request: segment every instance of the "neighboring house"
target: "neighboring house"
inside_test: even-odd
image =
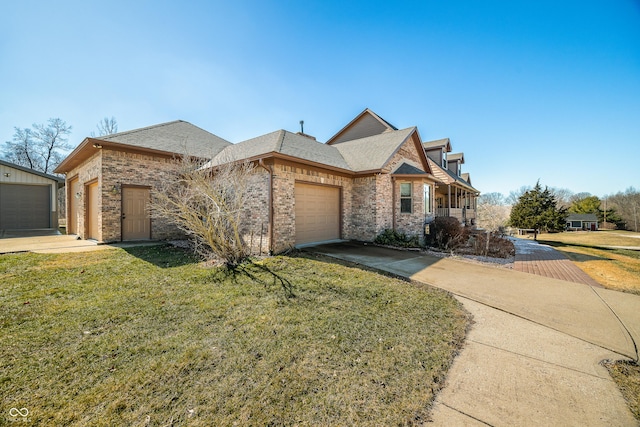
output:
[[[161,188],[162,183],[176,168],[175,158],[184,154],[204,158],[210,158],[232,143],[184,121],[176,121],[110,135],[85,139],[54,171],[66,174],[67,202],[67,234],[75,234],[84,239],[94,239],[100,242],[163,239],[182,236],[176,227],[162,219],[151,218],[150,213],[153,193]]]
[[[86,138],[55,171],[67,174],[68,198],[77,201],[68,207],[68,216],[73,224],[68,231],[103,242],[142,239],[162,239],[173,235],[176,228],[148,215],[151,200],[161,181],[174,166],[173,158],[186,152],[193,156],[213,159],[205,166],[212,168],[233,161],[250,161],[256,165],[247,212],[247,228],[243,231],[248,242],[262,252],[281,252],[294,246],[341,239],[370,241],[387,228],[423,237],[424,225],[434,218],[437,181],[416,126],[399,130],[370,110],[366,109],[324,144],[309,135],[280,130],[235,144],[225,141],[186,122],[174,122],[97,138]],[[139,206],[138,214],[131,213],[129,206]],[[478,193],[467,183],[468,193]],[[186,150],[180,144],[186,141],[189,146]],[[132,224],[130,218],[139,215]]]
[[[436,188],[436,216],[449,216],[457,218],[460,222],[466,225],[476,225],[477,198],[480,192],[471,185],[469,173],[462,173],[462,164],[464,164],[464,153],[449,154],[452,150],[449,138],[443,139],[422,143],[434,175],[438,179],[439,183]]]
[[[598,231],[598,220],[596,214],[579,214],[571,213],[567,216],[566,223],[566,229],[569,231],[579,231],[583,230],[588,231]]]
[[[0,230],[33,229],[58,229],[57,190],[64,184],[64,179],[1,160],[0,161]]]

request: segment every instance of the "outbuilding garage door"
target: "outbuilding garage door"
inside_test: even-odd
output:
[[[50,193],[51,189],[50,186],[27,185],[17,184],[0,184],[0,229],[30,229],[49,228],[51,211],[50,207],[51,199]]]
[[[340,238],[340,188],[308,184],[295,183],[295,209],[296,245],[302,244],[336,239]]]

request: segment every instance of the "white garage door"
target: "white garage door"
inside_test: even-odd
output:
[[[27,185],[17,184],[0,184],[0,229],[29,229],[50,228],[50,223],[51,204],[50,186]]]
[[[330,187],[318,185],[295,183],[295,209],[296,245],[338,239],[340,238],[340,189],[335,187]]]

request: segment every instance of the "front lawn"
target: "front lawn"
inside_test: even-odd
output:
[[[460,304],[443,291],[415,285],[322,258],[304,257],[273,257],[247,269],[246,273],[228,274],[218,268],[207,268],[180,250],[167,247],[142,247],[57,255],[20,254],[0,256],[0,421],[14,421],[9,408],[28,408],[28,420],[34,425],[355,425],[392,425],[418,423],[427,419],[429,407],[464,336],[468,318]],[[294,297],[287,298],[281,283],[292,285]]]

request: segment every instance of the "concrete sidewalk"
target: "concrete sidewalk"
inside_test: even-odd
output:
[[[640,297],[597,288],[581,284],[447,258],[441,259],[415,252],[399,251],[354,243],[344,243],[319,246],[309,250],[376,268],[450,291],[475,318],[463,349],[450,369],[445,387],[437,397],[433,410],[434,425],[459,426],[478,425],[507,426],[521,425],[606,426],[638,426],[616,385],[600,362],[605,359],[637,359],[636,342],[640,342]]]
[[[62,253],[92,251],[116,248],[123,248],[135,246],[144,246],[161,244],[161,242],[150,241],[148,242],[131,242],[108,244],[99,244],[95,241],[91,240],[80,240],[74,235],[64,235],[52,232],[50,233],[23,233],[14,237],[8,237],[0,238],[0,254],[25,252],[44,253]]]

